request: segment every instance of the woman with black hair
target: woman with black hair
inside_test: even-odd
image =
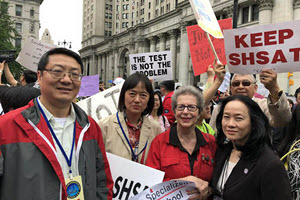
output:
[[[292,193],[292,200],[296,200],[300,199],[300,104],[298,104],[295,109],[293,113],[292,118],[289,124],[284,130],[283,132],[284,138],[280,146],[279,145],[279,150],[278,152],[287,170],[288,175],[290,182]]]
[[[163,112],[162,99],[159,92],[157,91],[155,91],[154,94],[154,105],[153,109],[151,113],[151,115],[149,115],[149,118],[153,119],[158,122],[161,128],[161,133],[169,129],[170,125],[167,118],[161,114],[163,114]]]
[[[286,172],[282,163],[269,146],[269,138],[270,126],[267,118],[258,105],[247,96],[234,95],[223,100],[221,106],[216,122],[218,131],[216,140],[218,147],[216,154],[216,163],[211,184],[214,190],[214,199],[235,200],[291,200],[291,195],[289,181]]]
[[[150,145],[155,136],[161,132],[161,128],[157,122],[147,117],[152,111],[154,103],[154,98],[152,85],[149,79],[143,74],[136,73],[131,75],[125,80],[120,93],[117,113],[112,115],[105,119],[100,120],[99,125],[101,129],[106,152],[108,152],[130,160],[144,164],[146,160]]]

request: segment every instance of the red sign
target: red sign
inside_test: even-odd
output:
[[[206,72],[209,65],[211,65],[214,61],[214,54],[204,31],[197,25],[192,25],[194,26],[188,26],[187,29],[190,51],[192,62],[193,64],[194,76],[197,76],[201,74]],[[225,65],[226,65],[226,60],[224,44],[224,39],[218,39],[210,36],[211,39],[220,61]],[[231,17],[226,19],[218,21],[222,31],[226,29],[232,29],[232,21]]]

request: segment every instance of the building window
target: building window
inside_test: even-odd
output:
[[[144,22],[144,18],[141,18],[140,21],[140,23],[143,23]]]
[[[148,15],[148,19],[149,21],[151,17],[151,13],[149,11]]]
[[[159,0],[156,0],[156,5],[160,4],[159,3]]]
[[[107,38],[108,34],[108,31],[105,30],[105,35]]]
[[[117,22],[116,24],[116,28],[118,29],[119,28],[119,24]]]
[[[149,2],[149,10],[151,7],[151,2]]]
[[[34,23],[31,23],[30,26],[30,33],[34,33],[35,31],[35,27]]]
[[[16,23],[16,28],[17,32],[21,34],[22,32],[22,23]]]
[[[22,38],[15,38],[15,47],[20,48],[21,48],[21,46]]]
[[[144,9],[145,8],[141,9],[141,15],[145,14],[144,13]]]
[[[141,5],[142,7],[145,3],[145,0],[141,0]]]
[[[166,0],[161,0],[161,4],[162,3]]]
[[[245,24],[243,23],[248,23],[249,17],[249,6],[242,8],[242,23]]]
[[[22,5],[16,5],[16,14],[15,12],[16,16],[22,16]]]
[[[30,12],[30,17],[34,17],[35,13],[34,9],[31,9]]]
[[[258,4],[254,4],[253,6],[252,4],[252,18],[251,16],[252,21],[255,21],[259,19],[259,8]]]
[[[112,34],[111,30],[110,32],[109,30],[109,36],[113,35]]]
[[[116,6],[116,11],[119,11],[119,5]]]
[[[124,22],[122,22],[122,28],[125,28],[126,27],[126,23]]]

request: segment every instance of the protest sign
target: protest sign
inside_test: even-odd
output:
[[[198,25],[206,32],[212,35],[213,37],[218,38],[223,38],[223,35],[215,15],[209,0],[190,0],[190,3],[197,21]]]
[[[113,192],[113,199],[126,200],[135,195],[142,192],[146,189],[152,186],[162,182],[165,173],[161,171],[152,168],[130,160],[114,155],[110,153],[107,153],[107,157],[109,162],[111,172],[114,183]]]
[[[164,182],[151,187],[139,194],[131,198],[130,200],[187,200],[190,196],[191,195],[187,195],[187,191],[191,191],[196,189],[196,186],[194,182],[179,180],[173,180],[165,182]]]
[[[16,60],[19,63],[26,68],[33,71],[37,72],[38,63],[43,54],[50,50],[51,49],[55,48],[56,46],[49,44],[46,43],[33,38],[28,38],[28,40],[26,41],[24,46],[18,56]]]
[[[153,79],[153,81],[157,81],[172,80],[173,76],[172,75],[172,65],[171,60],[172,56],[170,51],[164,51],[162,52],[143,53],[139,54],[131,54],[129,55],[130,61],[130,74],[136,73],[136,72],[144,74],[150,79]]]
[[[231,30],[224,30],[225,46],[226,56],[229,72],[243,74],[258,74],[265,68],[271,69],[279,73],[300,71],[299,63],[300,41],[299,37],[300,35],[300,21],[293,21],[276,24],[264,25]]]
[[[224,79],[221,85],[218,89],[219,91],[224,93],[225,91],[226,93],[226,89],[227,90],[230,83],[230,79],[231,75],[229,72],[226,72]]]
[[[100,121],[99,120],[117,112],[117,108],[119,99],[120,92],[123,84],[119,84],[115,86],[96,94],[92,96],[77,103],[77,105],[81,107],[84,111],[96,121]]]
[[[197,25],[192,25],[194,26],[189,26],[187,27],[187,31],[189,43],[191,57],[193,65],[194,76],[197,76],[201,74],[206,72],[209,65],[213,63],[215,58],[211,47],[207,39],[207,36],[203,30]],[[226,65],[226,58],[224,44],[224,39],[218,39],[211,37],[212,42],[217,54],[219,59],[222,63],[222,64]],[[232,20],[233,19],[229,18],[228,19],[220,20],[218,21],[222,30],[222,31],[226,29],[232,29]]]
[[[80,90],[79,91],[78,96],[91,96],[98,93],[99,91],[99,75],[94,75],[92,76],[86,76],[82,77],[81,82]]]

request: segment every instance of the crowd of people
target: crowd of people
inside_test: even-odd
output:
[[[83,65],[79,55],[65,48],[55,48],[44,54],[40,60],[37,73],[24,71],[19,81],[12,79],[7,62],[0,63],[0,76],[4,72],[7,80],[12,86],[0,86],[0,99],[4,112],[0,119],[0,199],[66,199],[72,197],[74,190],[74,181],[83,192],[85,200],[113,199],[113,181],[105,151],[127,159],[165,172],[164,181],[175,180],[183,180],[195,182],[195,190],[188,191],[190,200],[203,200],[207,199],[222,200],[249,199],[296,200],[300,198],[300,87],[295,92],[296,102],[290,101],[278,85],[276,72],[265,68],[259,75],[259,80],[269,92],[268,98],[256,98],[257,80],[252,74],[245,75],[235,74],[231,78],[229,90],[222,92],[218,90],[224,80],[226,69],[221,63],[215,63],[207,69],[207,81],[205,87],[201,89],[196,86],[181,86],[175,90],[175,83],[172,79],[161,82],[154,91],[152,82],[145,75],[137,73],[129,75],[125,80],[119,77],[109,83],[113,85],[122,84],[117,112],[97,122],[83,111],[75,102],[80,87],[83,70]],[[99,82],[99,93],[106,89],[103,82]]]

